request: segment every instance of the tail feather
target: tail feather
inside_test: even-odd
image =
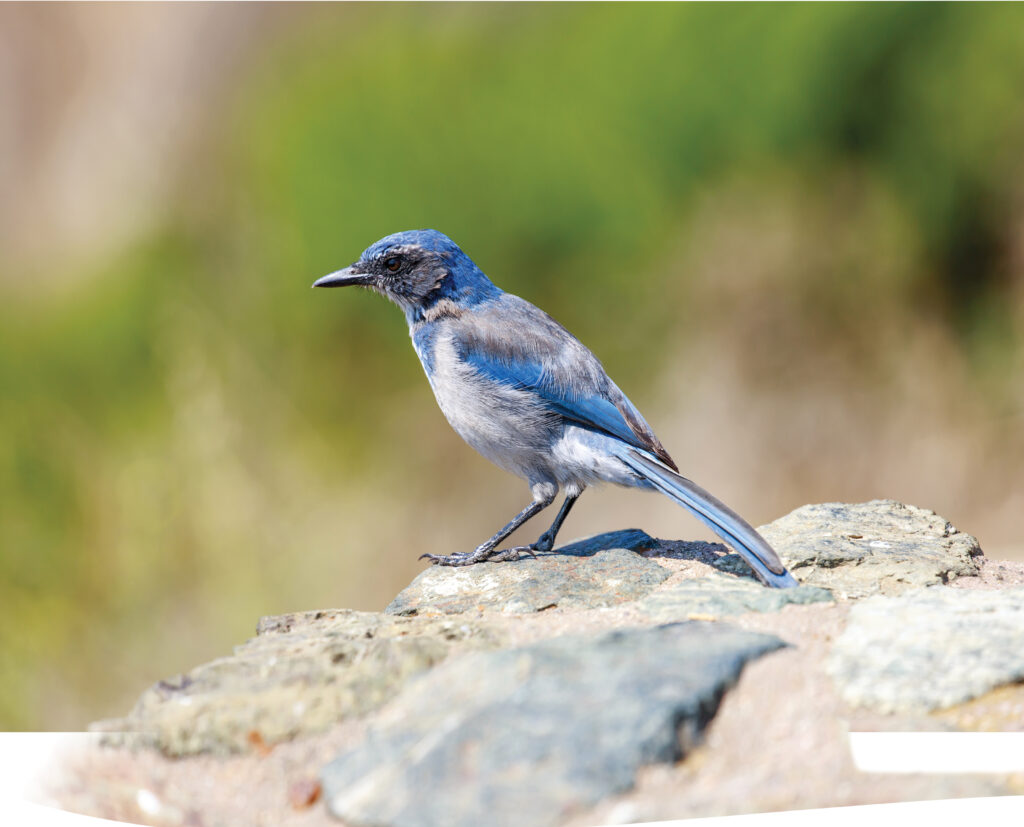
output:
[[[690,511],[737,551],[750,566],[759,580],[767,586],[785,588],[799,585],[782,563],[773,549],[755,529],[734,511],[708,492],[655,459],[632,448],[628,448],[619,456],[632,470],[650,482],[661,492]]]

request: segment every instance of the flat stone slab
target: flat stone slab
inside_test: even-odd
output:
[[[401,618],[348,610],[328,610],[263,618],[255,638],[236,648],[234,653],[157,684],[145,691],[127,717],[93,724],[93,729],[110,732],[109,740],[154,747],[172,756],[201,753],[228,754],[322,730],[339,721],[372,711],[392,697],[408,678],[444,660],[454,650],[499,647],[501,635],[480,621],[445,618]],[[114,733],[132,733],[127,739]]]
[[[852,705],[868,707],[881,712],[923,712],[947,707],[973,699],[1003,684],[1024,680],[1024,587],[996,591],[933,587],[912,591],[895,598],[874,597],[852,607],[846,629],[835,642],[827,666],[845,700]]]
[[[637,602],[636,608],[647,616],[662,622],[696,619],[709,619],[751,612],[771,612],[781,610],[785,605],[833,602],[834,598],[827,589],[803,585],[795,588],[777,589],[768,588],[751,578],[714,574],[708,576],[682,581],[653,591]]]
[[[830,589],[839,598],[859,598],[875,594],[895,595],[912,588],[945,583],[958,577],[978,575],[982,551],[974,536],[958,531],[949,521],[931,511],[890,500],[875,500],[858,504],[829,503],[804,506],[777,520],[758,529],[801,583]],[[738,554],[728,554],[714,564],[725,572],[750,572]]]
[[[509,562],[484,563],[463,567],[431,566],[419,574],[385,609],[386,614],[401,615],[436,613],[451,614],[482,610],[510,613],[530,613],[553,607],[586,608],[605,607],[640,598],[671,575],[668,569],[636,553],[656,547],[658,542],[641,531],[628,530],[599,535],[550,552]]]
[[[726,689],[734,684],[746,662],[785,645],[777,637],[740,630],[718,623],[691,622],[643,629],[619,630],[601,635],[555,638],[528,647],[456,657],[411,682],[393,702],[381,710],[362,743],[342,753],[322,773],[325,797],[331,812],[348,824],[405,827],[558,824],[573,812],[633,786],[637,770],[646,764],[676,762],[700,737]]]

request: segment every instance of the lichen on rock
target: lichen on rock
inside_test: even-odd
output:
[[[386,613],[400,615],[435,613],[455,614],[468,611],[486,610],[520,614],[552,608],[601,608],[637,599],[668,578],[672,572],[635,552],[655,548],[659,542],[641,531],[628,530],[609,533],[568,545],[557,550],[498,564],[481,564],[460,568],[432,566],[423,571],[387,606]]]
[[[128,743],[155,747],[172,756],[200,753],[223,754],[248,750],[254,741],[267,744],[318,731],[347,718],[367,714],[393,696],[408,678],[445,660],[453,651],[499,647],[503,636],[483,621],[465,618],[404,618],[347,610],[327,610],[264,618],[259,623],[257,637],[236,648],[235,652],[147,689],[126,718],[101,722],[93,727],[113,733],[131,733]]]
[[[868,707],[884,713],[925,711],[944,708],[975,698],[998,686],[1024,680],[1024,587],[995,591],[977,591],[934,587],[909,591],[896,598],[873,597],[852,607],[845,631],[834,644],[827,668],[839,685],[842,697],[851,705]]]
[[[875,594],[894,595],[912,588],[946,583],[958,577],[977,575],[982,554],[977,538],[957,530],[949,521],[932,511],[890,500],[875,500],[858,504],[832,503],[806,505],[758,529],[801,583],[829,589],[838,598],[860,598]],[[715,564],[724,572],[750,572],[738,555],[730,554]]]

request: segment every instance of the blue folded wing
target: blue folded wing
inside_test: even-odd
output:
[[[533,392],[552,411],[586,428],[607,433],[637,448],[650,451],[650,442],[639,437],[630,426],[620,409],[597,389],[575,389],[565,382],[556,381],[540,362],[520,359],[513,360],[476,350],[463,353],[463,359],[480,374],[494,381]]]

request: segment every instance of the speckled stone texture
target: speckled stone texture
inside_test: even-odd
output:
[[[1024,679],[1024,587],[999,591],[934,588],[910,591],[897,598],[870,598],[852,607],[845,632],[836,641],[828,661],[828,670],[837,682],[843,698],[851,704],[885,712],[919,712],[948,707],[974,698],[996,687]]]
[[[411,585],[392,607],[393,614],[328,610],[265,618],[256,637],[230,655],[153,686],[124,720],[103,722],[105,746],[90,745],[54,784],[48,801],[88,815],[173,827],[246,824],[262,827],[332,827],[341,813],[346,824],[534,824],[573,827],[774,810],[1022,793],[1020,777],[870,775],[854,769],[844,729],[1019,729],[1024,726],[1020,610],[1024,602],[1024,563],[985,561],[974,540],[931,512],[891,501],[806,506],[762,529],[804,586],[782,591],[762,588],[724,544],[654,539],[637,530],[606,533],[531,559],[465,569],[428,567],[416,580],[435,584],[428,592]],[[781,639],[789,646],[763,658]]]
[[[444,660],[453,651],[500,646],[502,636],[480,621],[458,618],[396,618],[368,612],[333,610],[264,618],[259,624],[257,637],[236,648],[234,653],[157,684],[145,691],[127,717],[100,722],[92,728],[110,732],[109,741],[124,740],[122,733],[133,733],[128,743],[155,747],[172,757],[200,753],[224,754],[249,750],[255,744],[270,744],[300,735],[318,732],[340,721],[370,712],[392,697],[408,678]]]
[[[859,598],[875,594],[895,595],[912,588],[946,583],[958,577],[977,575],[982,551],[973,536],[959,531],[942,517],[928,510],[890,500],[875,500],[857,504],[829,503],[804,506],[758,529],[801,583],[830,589],[838,599]],[[716,565],[724,571],[750,571],[739,555],[731,554],[721,559]]]
[[[811,586],[783,589],[766,588],[751,578],[713,574],[706,576],[672,583],[649,594],[636,603],[637,610],[655,620],[663,622],[691,619],[710,619],[741,614],[747,612],[775,612],[790,604],[801,605],[834,601],[829,590]]]
[[[596,636],[567,636],[516,649],[469,655],[442,665],[412,683],[381,713],[363,741],[342,754],[323,771],[325,797],[331,811],[349,825],[394,825],[398,827],[475,827],[479,825],[555,825],[577,809],[632,786],[638,769],[647,764],[675,762],[696,742],[713,715],[726,688],[734,684],[746,662],[785,645],[776,637],[717,624],[692,622],[644,629],[620,630]]]
[[[414,579],[385,610],[388,614],[403,615],[437,613],[453,614],[481,610],[515,613],[535,612],[551,608],[599,608],[637,599],[664,581],[671,573],[665,568],[635,552],[656,547],[658,542],[641,531],[627,530],[601,535],[548,552],[510,562],[484,563],[461,568],[430,566]]]

